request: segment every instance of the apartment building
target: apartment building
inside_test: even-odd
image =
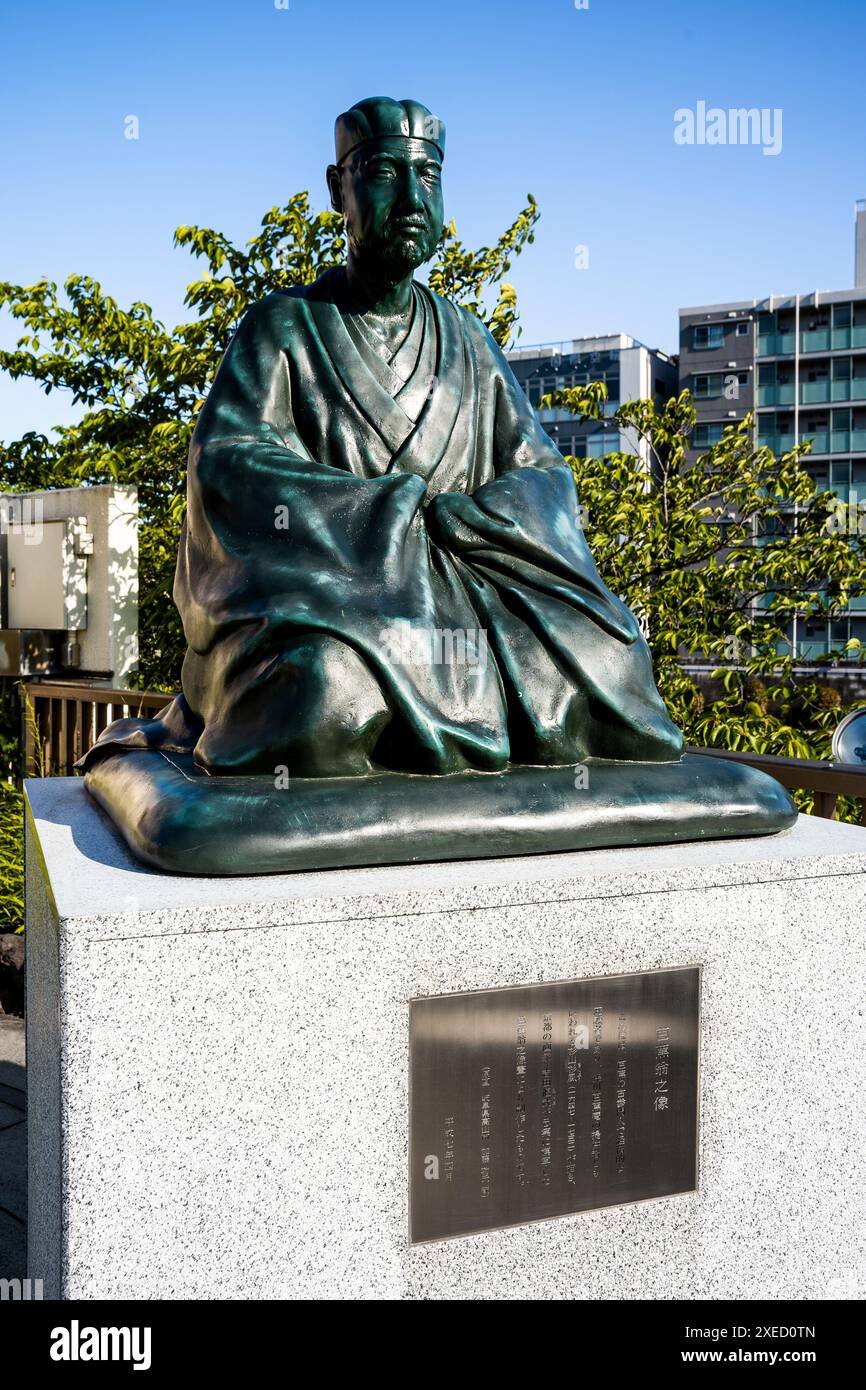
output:
[[[808,439],[813,447],[804,464],[820,488],[835,491],[853,516],[862,502],[866,526],[866,199],[855,207],[855,288],[780,296],[680,309],[679,389],[690,389],[696,402],[697,424],[692,438],[693,457],[719,440],[726,426],[755,411],[757,440],[779,454]],[[833,623],[807,623],[793,637],[797,657],[810,661],[856,637],[866,644],[866,600],[853,599],[848,613]]]
[[[506,353],[512,369],[532,404],[536,407],[545,430],[561,453],[578,457],[598,456],[619,451],[646,457],[648,452],[631,430],[621,431],[612,417],[620,403],[636,399],[653,399],[660,403],[668,399],[677,389],[677,362],[662,352],[649,348],[627,334],[612,334],[593,338],[582,338],[519,348]],[[604,421],[581,421],[566,411],[539,408],[540,398],[553,391],[596,381],[605,382],[608,394]]]

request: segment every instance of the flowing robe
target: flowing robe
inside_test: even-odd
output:
[[[416,283],[408,335],[391,357],[346,305],[344,272],[331,270],[310,286],[272,294],[248,312],[224,357],[194,433],[190,453],[187,512],[173,591],[188,643],[179,698],[157,720],[123,720],[110,727],[84,760],[84,767],[121,748],[193,752],[196,763],[212,774],[291,772],[309,776],[362,774],[376,768],[432,774],[501,770],[511,763],[561,765],[592,758],[672,762],[682,753],[682,741],[655,687],[647,645],[631,612],[603,585],[581,530],[572,473],[546,435],[499,348],[481,321]]]

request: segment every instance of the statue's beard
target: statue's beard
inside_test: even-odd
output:
[[[389,229],[380,236],[367,236],[361,241],[349,228],[348,233],[348,242],[354,257],[360,263],[375,269],[377,275],[395,284],[430,259],[435,250],[435,242],[429,230],[414,236],[408,236],[398,228]]]

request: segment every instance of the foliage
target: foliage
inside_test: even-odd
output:
[[[8,680],[0,680],[0,783],[16,779],[20,776],[21,747],[20,742],[20,717],[18,700],[14,683]]]
[[[0,679],[0,932],[21,930],[23,926],[23,798],[17,780],[20,774],[20,719],[15,688],[11,681]]]
[[[443,231],[439,259],[430,267],[429,284],[431,289],[482,318],[487,318],[488,328],[503,349],[520,331],[517,327],[517,300],[515,288],[504,280],[511,267],[511,257],[520,254],[526,245],[534,242],[534,229],[539,217],[536,201],[531,193],[527,195],[527,205],[514,222],[502,235],[494,248],[481,247],[476,253],[466,250],[457,236],[455,222],[449,223]],[[488,285],[498,285],[499,299],[488,319],[483,298]]]
[[[0,782],[0,932],[23,930],[24,916],[23,845],[23,796],[19,786]]]
[[[140,662],[136,683],[143,688],[176,690],[185,646],[180,621],[170,598],[184,505],[186,458],[195,421],[222,355],[247,307],[274,290],[308,282],[343,259],[343,220],[336,212],[311,213],[306,192],[265,213],[258,234],[243,248],[212,229],[181,225],[175,233],[175,246],[187,248],[206,268],[188,288],[184,304],[195,313],[188,321],[168,330],[140,300],[123,310],[92,277],[72,274],[61,289],[46,278],[29,287],[0,282],[0,304],[26,327],[14,350],[0,351],[0,366],[14,378],[28,377],[50,391],[64,390],[85,410],[82,420],[48,435],[33,433],[0,446],[0,492],[110,482],[137,486],[139,501]],[[488,324],[502,346],[517,330],[515,289],[504,280],[513,259],[532,238],[538,210],[530,194],[527,206],[493,246],[470,252],[458,238],[453,222],[444,228],[430,277],[432,287],[485,318],[484,298],[492,289],[496,296]]]
[[[643,457],[622,453],[571,461],[590,547],[604,580],[644,622],[660,690],[689,744],[813,759],[829,759],[832,732],[842,712],[818,666],[812,679],[795,678],[789,634],[793,622],[832,616],[845,608],[850,597],[866,594],[866,539],[844,534],[834,522],[839,506],[832,494],[818,491],[802,462],[810,447],[804,444],[779,458],[752,443],[752,417],[726,427],[722,441],[695,459],[688,456],[696,415],[688,391],[659,407],[649,401],[625,402],[612,417]],[[604,414],[605,386],[595,383],[549,394],[541,404],[594,419]],[[685,656],[712,664],[716,697],[708,702],[679,661]],[[827,665],[860,655],[858,642],[828,656]]]

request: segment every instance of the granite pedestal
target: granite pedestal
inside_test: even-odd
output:
[[[44,1279],[46,1298],[574,1299],[855,1298],[866,1292],[866,1121],[863,1101],[866,830],[804,817],[787,834],[759,839],[223,880],[159,874],[136,862],[77,778],[28,783],[27,879],[30,1275]],[[695,964],[703,966],[699,1191],[690,1194],[437,1243],[409,1246],[407,1221],[408,1031],[410,997]]]

